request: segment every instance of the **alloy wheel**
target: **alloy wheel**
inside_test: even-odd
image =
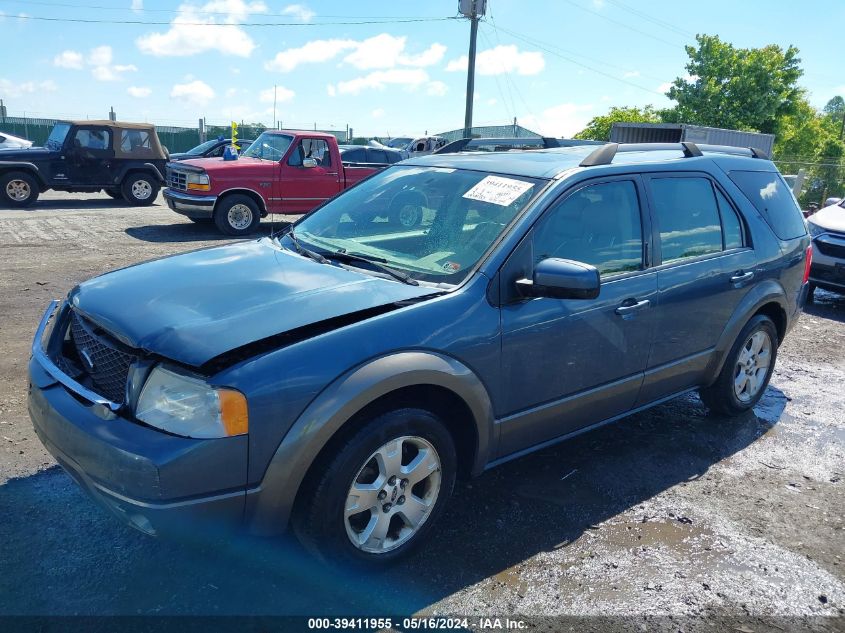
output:
[[[32,192],[30,185],[25,180],[19,179],[13,179],[6,184],[6,194],[12,201],[21,202],[26,201],[31,196]]]
[[[758,393],[765,382],[772,360],[772,340],[766,331],[758,330],[750,336],[740,350],[734,372],[734,392],[738,400],[743,403],[751,401]]]
[[[148,181],[144,180],[138,180],[134,182],[133,181],[131,189],[133,197],[138,200],[145,200],[149,198],[152,193],[152,187]]]
[[[344,521],[347,535],[355,547],[368,553],[381,554],[396,549],[413,537],[429,517],[436,503],[441,484],[441,461],[433,445],[425,439],[417,436],[404,436],[387,442],[373,453],[362,466],[348,490],[344,512]]]

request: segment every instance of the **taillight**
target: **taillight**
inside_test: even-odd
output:
[[[811,243],[806,249],[805,270],[804,268],[803,283],[807,283],[809,279],[812,261],[813,247]]]

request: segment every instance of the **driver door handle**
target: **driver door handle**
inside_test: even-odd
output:
[[[638,301],[634,299],[629,299],[622,303],[615,311],[616,315],[624,316],[649,307],[650,305],[650,300],[644,300]]]

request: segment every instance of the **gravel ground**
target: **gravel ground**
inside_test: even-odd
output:
[[[121,525],[91,503],[54,462],[35,437],[26,410],[26,368],[33,331],[49,299],[63,296],[75,283],[99,273],[139,261],[225,241],[211,229],[195,225],[158,203],[150,208],[126,208],[105,196],[47,193],[33,210],[0,212],[0,615],[301,614],[455,614],[470,616],[469,628],[482,629],[481,616],[510,616],[546,630],[722,630],[713,618],[727,618],[725,628],[740,631],[845,630],[845,420],[845,298],[821,292],[783,345],[771,385],[756,411],[736,420],[709,416],[696,396],[688,396],[494,470],[473,481],[459,484],[447,513],[429,545],[412,558],[380,576],[362,577],[318,568],[293,542],[241,539],[222,547],[191,534],[167,541],[152,539]]]

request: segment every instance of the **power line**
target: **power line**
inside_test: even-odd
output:
[[[638,29],[622,22],[613,19],[601,13],[582,6],[573,0],[564,0],[564,1],[580,10],[590,13],[602,19],[650,38],[673,47],[674,48],[682,48],[682,46],[676,43],[664,39],[644,31]]]
[[[615,6],[635,15],[660,27],[680,35],[691,38],[695,36],[694,33],[678,28],[676,25],[629,6],[618,0],[606,0]]]
[[[198,26],[221,27],[279,27],[283,26],[302,27],[316,27],[330,25],[367,25],[409,23],[449,21],[459,19],[455,17],[425,18],[394,18],[378,20],[338,21],[329,21],[317,23],[307,22],[234,22],[230,23],[200,22],[145,21],[145,20],[69,18],[61,18],[23,15],[13,16],[20,20],[41,21],[67,23],[107,24],[124,24],[152,26]]]

